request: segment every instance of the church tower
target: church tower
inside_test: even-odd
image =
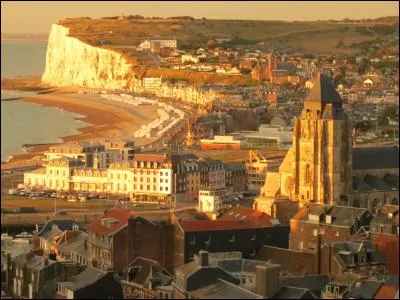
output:
[[[292,146],[287,153],[279,168],[279,172],[267,172],[266,180],[259,197],[255,199],[253,207],[275,217],[281,216],[288,210],[311,202],[315,203],[348,205],[348,198],[352,192],[352,125],[342,106],[342,100],[334,88],[329,77],[322,75],[317,75],[313,83],[313,87],[304,102],[304,106],[300,116],[294,118],[293,141]]]
[[[311,90],[304,103],[304,107],[300,116],[295,118],[293,134],[293,177],[287,185],[293,184],[289,198],[296,201],[301,205],[308,202],[331,204],[337,203],[346,204],[346,200],[352,190],[352,127],[349,119],[342,107],[342,101],[332,84],[329,77],[322,75],[318,75]]]

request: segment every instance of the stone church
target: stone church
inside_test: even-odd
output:
[[[295,117],[294,124],[292,146],[286,155],[277,172],[267,172],[266,181],[259,196],[254,203],[254,208],[267,213],[285,223],[289,221],[291,217],[300,207],[309,202],[333,205],[333,204],[368,208],[373,213],[384,204],[393,204],[398,205],[399,195],[399,151],[398,146],[390,147],[352,147],[352,122],[342,108],[342,100],[334,88],[329,77],[320,74],[315,81],[313,87],[304,102],[304,107],[299,117]]]

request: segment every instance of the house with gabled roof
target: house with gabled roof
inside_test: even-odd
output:
[[[89,253],[88,261],[90,265],[105,271],[121,271],[128,263],[128,249],[127,245],[128,235],[128,219],[133,215],[132,212],[125,210],[113,209],[109,211],[106,211],[102,217],[98,218],[88,225],[88,229],[87,250]]]

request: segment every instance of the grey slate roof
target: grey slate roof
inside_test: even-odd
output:
[[[353,170],[379,169],[399,169],[399,149],[396,145],[392,147],[357,147],[353,148]]]
[[[77,230],[76,234],[77,236],[71,239],[65,243],[61,243],[58,247],[59,250],[64,253],[67,252],[75,252],[85,257],[88,251],[85,247],[85,242],[87,239],[87,234],[83,232]]]
[[[356,222],[356,218],[359,218],[365,214],[370,214],[366,208],[358,208],[354,207],[342,206],[335,205],[327,209],[326,214],[331,216],[331,223],[329,223],[333,225],[346,226],[352,226]],[[300,219],[305,221],[308,220],[308,215],[312,214],[319,215],[323,214],[324,212],[325,205],[317,204],[309,204],[309,213],[305,215]],[[326,222],[323,219],[322,222]],[[370,217],[372,218],[372,214]]]
[[[364,180],[358,177],[353,177],[353,189],[354,191],[365,192],[372,191],[373,189],[373,187],[369,186]]]
[[[46,232],[52,229],[52,225],[54,224],[57,225],[58,228],[63,231],[66,230],[72,230],[73,225],[76,224],[78,225],[80,229],[82,228],[82,224],[74,220],[53,220],[51,221],[47,221],[41,229],[39,230],[38,235],[40,236],[44,234]]]
[[[271,298],[274,299],[317,299],[309,290],[302,288],[284,286]]]
[[[47,240],[50,240],[64,232],[57,228],[53,228],[55,229],[52,229],[42,234],[41,237]]]
[[[124,275],[125,280],[130,272],[135,272],[134,279],[130,282],[133,282],[139,285],[147,287],[149,279],[153,281],[153,287],[154,284],[162,286],[170,284],[172,280],[172,275],[170,274],[156,261],[151,260],[139,257],[138,257],[127,266],[123,271]],[[152,273],[152,278],[149,277]]]
[[[225,169],[231,171],[237,172],[238,171],[246,171],[246,165],[243,163],[225,163],[224,166],[225,164]]]
[[[41,270],[55,263],[56,262],[52,260],[48,260],[48,265],[46,266],[45,264],[46,258],[42,256],[38,256],[34,254],[29,253],[24,253],[15,257],[12,261],[18,265],[21,266],[25,266],[30,269],[33,270]]]
[[[77,275],[76,275],[72,289],[74,291],[76,291],[89,285],[94,283],[98,280],[107,275],[105,274],[108,274],[90,266],[89,265],[86,269]]]
[[[319,76],[317,76],[316,80],[313,82],[314,84],[304,102],[320,102],[324,104],[329,103],[334,103],[341,104],[342,101],[339,95],[333,86],[331,80],[328,76],[322,74]]]
[[[260,266],[260,265],[264,266],[273,265],[271,264],[263,261],[247,259],[223,259],[218,261],[217,265],[229,272],[234,273],[244,272],[251,273],[256,273],[256,266]]]
[[[351,290],[346,293],[345,296],[347,298],[351,298],[362,297],[362,299],[373,299],[374,295],[376,294],[383,283],[382,281],[364,280],[363,282],[357,283],[352,286]]]
[[[196,290],[192,293],[195,298],[200,299],[263,299],[263,297],[241,287],[221,279],[217,279],[217,282],[213,284],[207,286]]]
[[[399,175],[397,174],[386,174],[383,178],[383,179],[390,187],[394,188],[399,189]]]
[[[287,286],[300,288],[304,288],[309,290],[315,295],[320,297],[321,293],[324,288],[329,282],[329,276],[327,275],[308,275],[304,276],[299,276],[289,277],[281,279],[281,286]]]
[[[373,187],[374,189],[381,190],[388,190],[392,188],[382,179],[376,176],[370,175],[366,175],[364,179],[364,180],[368,185]]]

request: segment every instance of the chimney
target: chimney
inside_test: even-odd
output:
[[[207,251],[201,250],[199,252],[199,261],[200,267],[207,267],[209,264],[209,256],[208,258],[209,253]]]
[[[266,298],[271,298],[279,291],[280,285],[280,265],[274,264],[269,264],[265,265],[256,265],[256,293]]]

